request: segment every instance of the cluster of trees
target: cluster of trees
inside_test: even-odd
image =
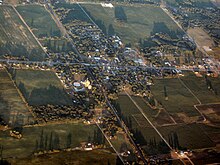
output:
[[[88,138],[88,142],[98,145],[104,145],[105,144],[105,140],[106,140],[100,129],[96,129],[98,130],[94,130],[93,139],[91,139],[90,135]]]
[[[19,90],[21,91],[23,95],[30,105],[45,105],[50,104],[55,105],[53,104],[60,105],[72,105],[71,99],[68,97],[64,90],[63,90],[51,85],[47,88],[35,88],[30,92],[28,92],[24,84],[25,83],[20,82],[18,86]]]
[[[65,41],[64,40],[62,44],[59,43],[59,41],[55,40],[52,41],[50,38],[48,41],[47,39],[46,45],[49,51],[56,53],[67,52],[71,51],[72,50],[72,46],[71,46],[70,42]]]
[[[116,6],[115,9],[115,18],[120,21],[127,22],[127,16],[125,12],[123,7],[121,6]]]
[[[48,137],[48,134],[44,133],[43,129],[41,132],[40,139],[36,141],[35,151],[52,150],[56,150],[60,149],[60,139],[58,134],[53,132],[52,131]],[[69,139],[69,133],[66,141],[66,145],[72,145],[71,144],[72,140],[73,139]],[[71,132],[70,134],[71,135]],[[70,137],[71,138],[73,137]],[[69,143],[70,141],[70,144]]]

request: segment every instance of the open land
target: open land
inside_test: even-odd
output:
[[[60,105],[72,105],[71,99],[70,98],[64,90],[63,86],[62,86],[61,82],[55,74],[55,73],[51,71],[33,70],[16,70],[16,74],[15,79],[16,83],[20,89],[30,105],[43,105],[47,104]]]
[[[25,57],[30,59],[31,60],[43,60],[44,58],[44,53],[42,49],[30,32],[28,29],[11,6],[0,6],[0,22],[2,22],[0,26],[0,36],[1,50],[0,55],[2,56],[7,54],[10,55],[17,57]]]
[[[112,24],[114,30],[117,35],[121,37],[122,41],[125,43],[130,43],[137,44],[140,39],[144,39],[148,38],[152,34],[159,32],[170,33],[182,34],[182,32],[177,25],[173,22],[171,18],[166,15],[163,10],[158,7],[147,5],[142,6],[116,5],[112,8],[103,7],[98,4],[96,5],[92,4],[82,4],[83,9],[85,10],[102,30],[104,32],[109,33],[109,28]],[[127,19],[126,21],[120,21],[115,18],[115,8],[119,8],[124,12]]]
[[[35,35],[39,38],[48,37],[60,37],[60,31],[55,22],[50,15],[50,13],[46,10],[44,6],[36,5],[27,5],[23,6],[17,6],[16,8],[25,21],[32,30]]]
[[[12,157],[16,157],[21,158],[26,157],[34,153],[34,152],[38,152],[41,150],[46,150],[61,149],[68,148],[67,143],[71,141],[71,144],[68,146],[72,148],[79,147],[81,147],[81,143],[84,142],[88,142],[89,136],[91,139],[93,138],[94,130],[97,130],[97,127],[94,125],[85,125],[81,123],[68,123],[66,124],[53,124],[41,126],[24,127],[22,131],[22,139],[16,139],[12,137],[9,136],[9,131],[7,131],[1,132],[0,137],[0,144],[3,145],[4,150],[3,151],[3,157],[5,158]],[[71,134],[70,139],[68,139],[68,134]]]
[[[33,123],[33,118],[31,113],[30,113],[28,108],[26,104],[19,94],[9,75],[6,70],[2,70],[1,68],[0,73],[0,108],[1,116],[6,123],[7,124],[10,126],[14,126],[25,125]]]
[[[102,165],[113,164],[111,165],[116,164],[116,155],[112,153],[107,150],[99,149],[101,150],[85,151],[78,151],[80,150],[68,152],[63,152],[51,154],[36,156],[34,156],[30,158],[15,160],[12,159],[10,162],[13,165],[24,165],[22,164],[31,165],[39,165],[37,164],[46,165],[51,164],[55,165],[66,164],[72,164],[89,165],[87,164],[95,165],[99,164]]]

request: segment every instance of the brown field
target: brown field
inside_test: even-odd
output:
[[[191,28],[187,31],[189,35],[193,38],[200,47],[206,46],[211,47],[214,45],[214,41],[212,39],[202,28],[196,27],[195,28]]]
[[[200,105],[196,107],[206,116],[206,118],[212,123],[218,125],[220,124],[220,104],[210,104],[208,105]]]

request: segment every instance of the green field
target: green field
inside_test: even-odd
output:
[[[25,57],[30,59],[31,60],[43,60],[45,55],[45,54],[42,49],[32,35],[25,25],[18,16],[14,9],[10,6],[0,6],[0,23],[1,21],[0,28],[0,58],[4,55],[8,55],[18,57]]]
[[[27,127],[23,128],[22,135],[24,136],[20,139],[16,139],[12,137],[10,137],[9,132],[9,131],[0,132],[0,145],[3,145],[4,150],[3,151],[3,156],[4,158],[13,157],[26,157],[30,155],[38,150],[49,150],[51,144],[53,149],[60,148],[67,148],[67,138],[70,133],[71,135],[71,143],[70,147],[79,147],[81,146],[81,142],[88,142],[89,135],[92,139],[93,137],[94,132],[98,128],[94,125],[85,125],[81,123],[72,124],[68,123],[70,124],[58,124],[43,126]],[[51,133],[52,135],[52,141],[51,138]],[[42,145],[41,147],[41,143],[43,143]]]
[[[115,33],[120,36],[125,43],[130,43],[137,44],[140,39],[144,39],[148,38],[152,34],[159,32],[169,33],[171,36],[176,37],[176,34],[182,34],[182,32],[177,25],[173,22],[171,18],[165,14],[161,8],[148,5],[133,6],[127,5],[122,6],[118,5],[115,5],[114,8],[105,8],[98,4],[94,5],[95,4],[83,4],[81,5],[104,32],[109,33]],[[118,21],[115,16],[115,9],[118,8],[125,13],[126,21]],[[109,31],[110,24],[113,26],[113,30]]]
[[[53,165],[70,164],[91,165],[98,165],[96,164],[103,165],[108,165],[108,163],[112,165],[115,165],[116,163],[116,155],[107,150],[102,150],[98,149],[100,150],[86,151],[80,151],[80,150],[68,152],[63,152],[52,154],[43,155],[29,158],[25,159],[13,159],[9,162],[13,165],[40,165]]]
[[[44,105],[48,104],[59,105],[72,105],[71,99],[69,97],[64,90],[62,85],[60,81],[54,72],[49,71],[35,70],[16,70],[15,76],[15,80],[17,85],[30,105]]]
[[[43,6],[37,5],[26,5],[24,6],[20,6],[16,7],[16,8],[21,15],[29,26],[30,26],[33,31],[33,32],[38,38],[47,37],[55,37],[55,36],[59,37],[61,36],[60,31],[55,22],[52,18],[50,14]]]
[[[4,121],[11,126],[15,126],[29,124],[33,122],[33,118],[27,107],[22,99],[18,93],[17,89],[15,87],[8,74],[5,70],[0,70],[0,114]]]
[[[194,97],[188,90],[188,89],[184,87],[181,83],[178,78],[174,78],[170,79],[168,78],[164,78],[166,79],[155,79],[154,82],[154,86],[152,86],[152,92],[154,96],[164,107],[170,114],[181,113],[185,113],[188,117],[198,116],[199,114],[194,107],[195,104],[198,104],[198,102]],[[168,100],[165,100],[164,91],[164,86],[166,87],[168,96]]]
[[[204,76],[202,77],[196,77],[195,74],[191,73],[185,73],[186,76],[185,76],[181,78],[182,80],[187,86],[198,98],[200,100],[202,104],[211,103],[215,103],[220,102],[220,95],[219,91],[220,87],[220,78],[213,78],[209,77],[206,79],[210,80],[213,88],[213,90],[209,90],[206,84],[206,80]]]
[[[199,124],[179,124],[177,125],[158,127],[158,129],[165,138],[169,141],[169,137],[172,133],[176,132],[177,133],[179,142],[181,147],[185,148],[194,149],[209,147],[211,147],[215,145],[206,134],[203,130]],[[117,99],[117,103],[119,103],[122,115],[124,116],[123,118],[126,124],[126,120],[129,121],[127,125],[129,127],[131,127],[134,132],[138,130],[140,131],[145,140],[149,145],[149,142],[153,139],[155,139],[157,143],[162,140],[161,139],[161,138],[142,115],[136,107],[129,98],[128,96],[124,95],[120,95],[118,101]],[[137,101],[138,99],[136,98],[136,101],[141,108],[145,111],[147,107],[144,108],[144,104],[139,104],[141,103]],[[149,149],[144,144],[144,148]],[[148,116],[151,114],[149,113],[146,115]],[[150,119],[152,116],[148,118]],[[198,142],[198,138],[200,139]],[[148,153],[148,151],[145,152]]]

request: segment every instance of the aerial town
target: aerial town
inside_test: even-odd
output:
[[[149,165],[195,165],[220,164],[220,0],[37,0],[0,0],[0,165],[68,165],[72,164],[83,165]]]

